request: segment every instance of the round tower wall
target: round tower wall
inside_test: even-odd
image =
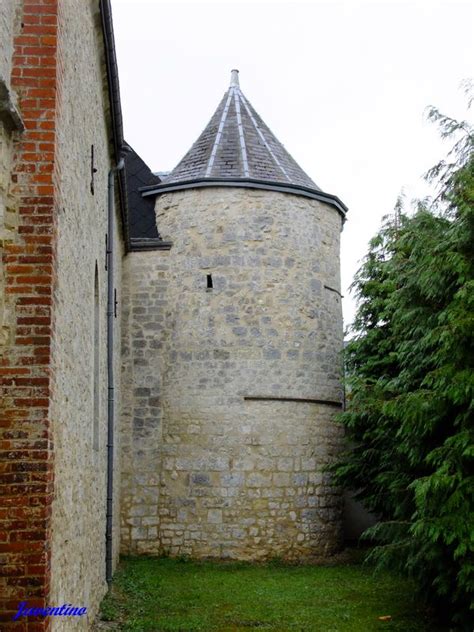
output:
[[[286,558],[299,559],[334,554],[341,541],[341,495],[323,468],[337,456],[343,430],[333,421],[342,400],[340,367],[343,336],[340,293],[339,243],[341,217],[333,207],[301,196],[270,191],[220,187],[181,191],[162,195],[156,202],[157,223],[162,237],[174,243],[167,257],[167,280],[164,301],[160,387],[161,433],[159,522],[155,542],[140,549],[179,555],[225,557],[244,559]]]

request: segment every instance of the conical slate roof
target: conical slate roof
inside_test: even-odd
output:
[[[161,179],[161,183],[139,188],[143,197],[158,195],[162,193],[192,188],[226,186],[273,190],[304,196],[322,201],[335,207],[344,217],[348,207],[338,198],[321,190],[296,162],[267,126],[243,94],[240,88],[237,70],[232,70],[230,86],[205,129],[184,157],[172,171]]]
[[[207,126],[185,156],[163,182],[171,183],[200,178],[251,178],[277,183],[298,185],[318,190],[320,189],[301,168],[278,140],[254,109],[240,89],[237,70],[233,70],[231,84]]]

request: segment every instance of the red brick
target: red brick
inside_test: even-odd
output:
[[[35,97],[55,99],[56,95],[55,89],[50,87],[44,87],[32,86],[27,92],[28,97],[31,98]]]
[[[40,23],[40,15],[39,15],[35,13],[24,13],[22,20],[23,24],[27,25],[38,24]],[[18,61],[17,61],[17,63],[22,63]]]
[[[38,46],[40,43],[40,38],[36,35],[20,35],[15,38],[15,45],[19,45]],[[14,56],[14,61],[16,64],[16,60]]]
[[[55,54],[55,50],[49,47],[41,46],[24,46],[21,50],[23,55],[37,55],[42,57],[46,57],[55,59],[56,55]]]
[[[46,533],[45,530],[30,530],[28,531],[20,531],[14,532],[10,534],[10,542],[32,542],[45,540]]]
[[[48,254],[41,255],[31,255],[21,256],[17,259],[19,263],[52,263],[52,255]]]
[[[52,173],[54,169],[54,165],[51,163],[46,163],[48,164],[40,165],[39,169],[40,173]],[[39,140],[49,141],[54,140],[55,137],[54,132],[39,132],[37,133],[44,135],[42,136],[44,137]]]
[[[10,484],[23,483],[27,483],[31,481],[31,475],[27,473],[16,473],[14,474],[0,473],[0,485],[5,486]]]
[[[35,1],[31,2],[27,0],[24,3],[24,14],[31,13],[37,14],[37,13],[41,14],[46,13],[47,9],[44,5],[44,3],[35,2]]]
[[[46,297],[40,296],[30,297],[27,296],[18,298],[18,305],[51,305],[52,301],[50,297]]]
[[[40,141],[39,146],[40,151],[54,151],[55,147],[54,143],[45,142],[41,142]],[[37,176],[45,178],[41,181],[46,182],[50,182],[51,180],[51,175],[50,177],[42,176]],[[40,181],[35,178],[34,181]]]
[[[57,23],[57,16],[53,14],[54,15],[42,15],[41,18],[41,23],[44,24],[56,25]]]
[[[9,286],[5,288],[5,293],[10,294],[31,294],[32,292],[32,287],[28,286]]]
[[[19,324],[28,325],[49,325],[51,322],[51,318],[48,316],[34,316],[32,317],[20,317],[16,320]]]
[[[30,369],[22,367],[8,367],[6,368],[0,368],[0,375],[25,375],[30,373]]]
[[[50,195],[54,193],[54,187],[51,185],[42,185],[37,187],[38,191],[39,194],[46,195]]]
[[[26,235],[25,238],[25,242],[28,244],[51,244],[52,242],[51,236],[45,235]],[[27,232],[31,232],[29,231],[24,231]]]
[[[6,268],[8,273],[11,274],[26,274],[34,271],[34,266],[28,265],[7,265]]]
[[[26,276],[21,275],[16,277],[18,284],[26,284],[30,285],[39,284],[50,283],[51,279],[51,275],[24,275]]]
[[[19,87],[23,86],[31,88],[27,92],[29,97],[36,96],[32,92],[33,89],[39,89],[39,80],[34,78],[16,77],[12,77],[12,83],[15,87]]]
[[[57,29],[55,25],[43,24],[35,25],[37,24],[27,24],[25,21],[23,31],[24,34],[34,34],[50,36],[55,36]],[[56,42],[56,37],[54,37],[54,46]]]
[[[40,42],[42,46],[52,46],[56,47],[57,43],[57,39],[56,36],[52,35],[45,35],[41,37]],[[29,42],[24,42],[27,43]]]
[[[22,70],[22,76],[27,77],[54,77],[56,74],[56,69],[53,67],[46,67],[43,65],[40,67],[24,67]]]
[[[24,542],[18,542],[0,543],[0,552],[19,552],[23,551],[27,552],[36,551],[42,551],[42,542],[30,542],[26,541]],[[4,502],[3,498],[1,502]]]
[[[56,78],[50,77],[42,77],[38,79],[38,83],[39,87],[48,88],[56,88]]]
[[[0,591],[5,598],[0,607],[5,612],[10,595],[14,595],[17,600],[27,595],[29,600],[36,597],[43,603],[49,593],[50,577],[49,527],[51,516],[53,470],[51,462],[53,445],[51,439],[49,422],[52,288],[54,281],[54,208],[56,195],[53,184],[55,149],[55,121],[57,77],[56,60],[57,0],[24,0],[23,30],[15,39],[15,55],[13,60],[12,83],[18,90],[26,130],[16,144],[15,168],[12,174],[12,182],[19,193],[18,243],[4,245],[6,291],[14,297],[16,342],[24,351],[13,359],[4,354],[0,361],[0,373],[4,395],[0,417],[0,490],[3,508],[11,514],[0,513],[0,538],[4,541],[6,532],[10,538],[0,550],[11,562],[8,584],[0,584]],[[30,621],[19,629],[49,629],[49,622],[43,621],[36,624]],[[16,612],[16,602],[12,599],[12,608]]]

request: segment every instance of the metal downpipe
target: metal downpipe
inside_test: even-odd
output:
[[[124,159],[121,158],[116,167],[110,170],[108,176],[108,201],[107,234],[107,356],[107,375],[108,395],[107,418],[107,493],[106,516],[106,580],[108,584],[112,581],[113,568],[113,478],[114,456],[114,413],[115,409],[114,392],[114,314],[115,310],[114,289],[114,235],[115,183],[116,173],[124,168]]]

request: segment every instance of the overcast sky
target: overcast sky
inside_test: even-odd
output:
[[[154,171],[170,171],[191,146],[209,120],[228,86],[231,68],[239,68],[242,91],[285,147],[323,190],[338,195],[350,208],[342,239],[342,282],[346,325],[352,320],[355,305],[347,289],[371,238],[379,226],[383,215],[390,213],[402,188],[409,199],[428,193],[420,176],[442,156],[445,150],[434,127],[423,118],[426,106],[433,104],[454,117],[467,117],[460,81],[473,76],[474,44],[473,31],[474,3],[451,0],[391,1],[340,0],[303,2],[163,2],[159,0],[112,0],[126,139]]]

